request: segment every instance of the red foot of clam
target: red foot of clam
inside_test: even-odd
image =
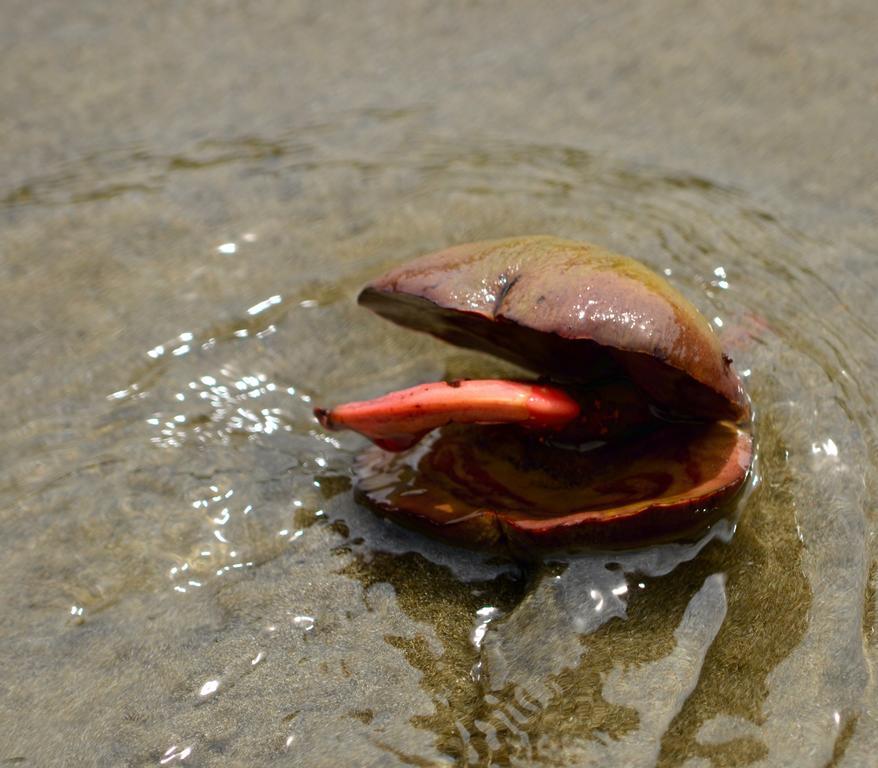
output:
[[[450,423],[467,424],[486,424],[513,423],[536,430],[559,431],[580,415],[580,406],[569,394],[557,388],[506,380],[435,382],[392,393],[372,400],[348,403],[330,410],[316,409],[315,414],[323,427],[330,429],[349,429],[361,433],[386,451],[399,451],[411,447],[430,431]]]

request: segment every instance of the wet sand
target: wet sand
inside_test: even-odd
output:
[[[739,5],[735,12],[701,3],[556,4],[294,3],[126,6],[6,2],[0,32],[0,321],[5,412],[0,454],[0,765],[673,765],[868,766],[876,753],[876,397],[878,250],[874,72],[878,12],[868,3]],[[635,256],[663,273],[706,313],[746,376],[758,418],[758,479],[733,528],[721,526],[704,542],[523,567],[443,547],[379,521],[352,501],[349,470],[361,440],[322,434],[311,406],[490,368],[491,362],[391,326],[354,305],[358,286],[391,264],[451,242],[544,231],[593,241]]]

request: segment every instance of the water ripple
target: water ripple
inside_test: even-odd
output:
[[[406,117],[379,114],[296,128],[285,133],[195,143],[168,153],[133,145],[78,160],[0,194],[0,213],[11,220],[83,209],[137,211],[147,195],[194,216],[211,194],[225,195],[207,217],[200,251],[184,264],[192,282],[162,286],[162,306],[136,304],[137,349],[113,349],[114,382],[79,411],[60,408],[13,430],[0,477],[5,530],[29,547],[8,551],[0,575],[28,586],[10,598],[11,616],[39,609],[70,627],[126,637],[124,706],[134,707],[160,645],[168,686],[149,693],[168,721],[140,713],[139,750],[169,764],[245,743],[262,762],[293,749],[313,757],[327,748],[324,733],[345,733],[372,757],[467,764],[675,764],[679,758],[823,766],[841,751],[861,757],[876,695],[870,669],[874,661],[874,512],[867,502],[876,485],[873,375],[877,332],[858,303],[866,290],[832,267],[846,246],[822,243],[792,229],[739,193],[699,177],[625,163],[569,148],[490,140],[450,141],[400,130]],[[692,298],[714,324],[747,380],[757,414],[760,482],[743,504],[737,528],[717,529],[702,543],[551,563],[534,572],[435,544],[376,520],[350,498],[350,461],[361,445],[357,438],[323,434],[311,415],[312,404],[365,396],[445,375],[466,375],[488,366],[484,359],[386,325],[354,305],[356,288],[380,269],[449,242],[541,231],[598,242],[646,261]],[[197,309],[169,333],[154,331],[161,309],[191,301]],[[71,649],[58,638],[39,685],[52,689]],[[93,394],[92,371],[107,355],[106,345],[71,372]],[[74,655],[84,679],[105,680],[106,659]],[[248,727],[228,735],[211,711],[218,706]],[[116,318],[100,328],[112,339]],[[132,631],[151,636],[139,645]]]

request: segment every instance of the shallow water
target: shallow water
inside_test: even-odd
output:
[[[280,134],[194,142],[171,156],[137,144],[85,157],[2,191],[5,421],[0,451],[3,622],[0,626],[0,763],[104,765],[339,765],[356,755],[359,765],[866,765],[877,748],[874,595],[868,590],[876,441],[869,357],[877,339],[865,309],[847,305],[837,286],[850,278],[823,279],[834,249],[797,232],[740,193],[699,178],[558,146],[412,135],[406,112],[351,112]],[[361,439],[320,432],[311,407],[447,376],[475,375],[489,363],[426,337],[392,327],[354,304],[359,285],[390,265],[451,243],[535,231],[592,241],[638,258],[664,274],[710,317],[747,382],[757,416],[758,473],[734,523],[720,524],[702,541],[523,567],[443,547],[374,518],[351,500],[351,465]]]

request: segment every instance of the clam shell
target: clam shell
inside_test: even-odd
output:
[[[463,244],[427,255],[388,271],[365,287],[359,297],[360,304],[401,325],[431,334],[456,345],[484,351],[560,380],[588,381],[607,375],[608,370],[621,368],[631,380],[661,405],[677,413],[698,418],[740,421],[749,419],[749,403],[740,380],[706,318],[666,280],[637,261],[594,245],[546,236],[532,236]]]

